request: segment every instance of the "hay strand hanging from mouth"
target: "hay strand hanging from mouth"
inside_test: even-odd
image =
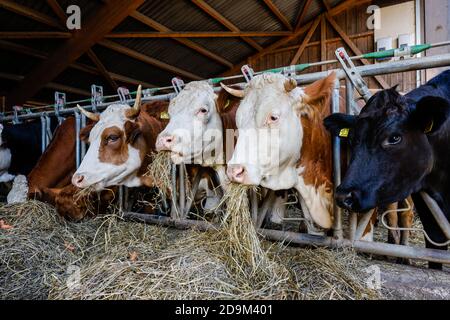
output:
[[[158,188],[159,191],[162,196],[170,196],[172,192],[171,177],[171,167],[172,163],[169,151],[162,151],[161,152],[153,153],[151,156],[151,161],[144,176],[148,178],[154,186]]]

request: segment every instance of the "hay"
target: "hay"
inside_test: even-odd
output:
[[[182,231],[124,221],[119,212],[101,216],[78,223],[67,222],[57,216],[53,208],[36,201],[31,201],[24,204],[0,207],[0,221],[13,229],[0,229],[0,298],[19,299],[208,299],[342,299],[377,298],[378,293],[365,287],[366,274],[362,271],[363,261],[350,251],[332,251],[321,249],[309,250],[286,247],[282,244],[262,241],[254,252],[262,253],[264,258],[256,257],[257,267],[252,267],[248,260],[242,258],[225,230],[218,230],[201,233],[194,230]]]
[[[172,191],[171,172],[171,161],[170,152],[166,151],[160,151],[162,152],[153,153],[151,156],[151,161],[144,176],[149,178],[152,182],[154,186],[158,188],[160,193],[165,196],[170,196]]]

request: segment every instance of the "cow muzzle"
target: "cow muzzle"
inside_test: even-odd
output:
[[[338,188],[337,188],[335,196],[336,202],[340,207],[351,211],[360,211],[361,207],[361,195],[359,191],[355,190],[345,190]]]
[[[74,174],[72,178],[72,184],[77,187],[80,188],[85,188],[86,186],[85,180],[86,182],[86,180],[84,175],[80,174]]]
[[[163,136],[159,136],[156,142],[156,151],[171,151],[173,146],[175,142],[175,136],[171,135],[165,135]]]

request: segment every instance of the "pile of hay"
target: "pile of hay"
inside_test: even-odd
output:
[[[318,249],[310,250],[289,248],[279,243],[261,242],[258,251],[264,258],[256,258],[256,267],[230,245],[230,236],[220,230],[201,233],[194,230],[183,231],[125,221],[117,213],[86,220],[80,223],[67,222],[58,217],[53,208],[36,201],[31,201],[24,204],[0,206],[0,298],[17,299],[21,298],[36,299],[247,299],[339,299],[380,298],[380,293],[365,287],[364,261],[350,251],[333,251]]]

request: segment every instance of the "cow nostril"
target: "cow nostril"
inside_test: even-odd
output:
[[[82,175],[77,175],[75,181],[79,184],[83,182],[84,178],[84,176]]]
[[[343,203],[347,208],[351,208],[352,207],[354,202],[353,198],[354,198],[353,192],[351,192],[344,198]]]

